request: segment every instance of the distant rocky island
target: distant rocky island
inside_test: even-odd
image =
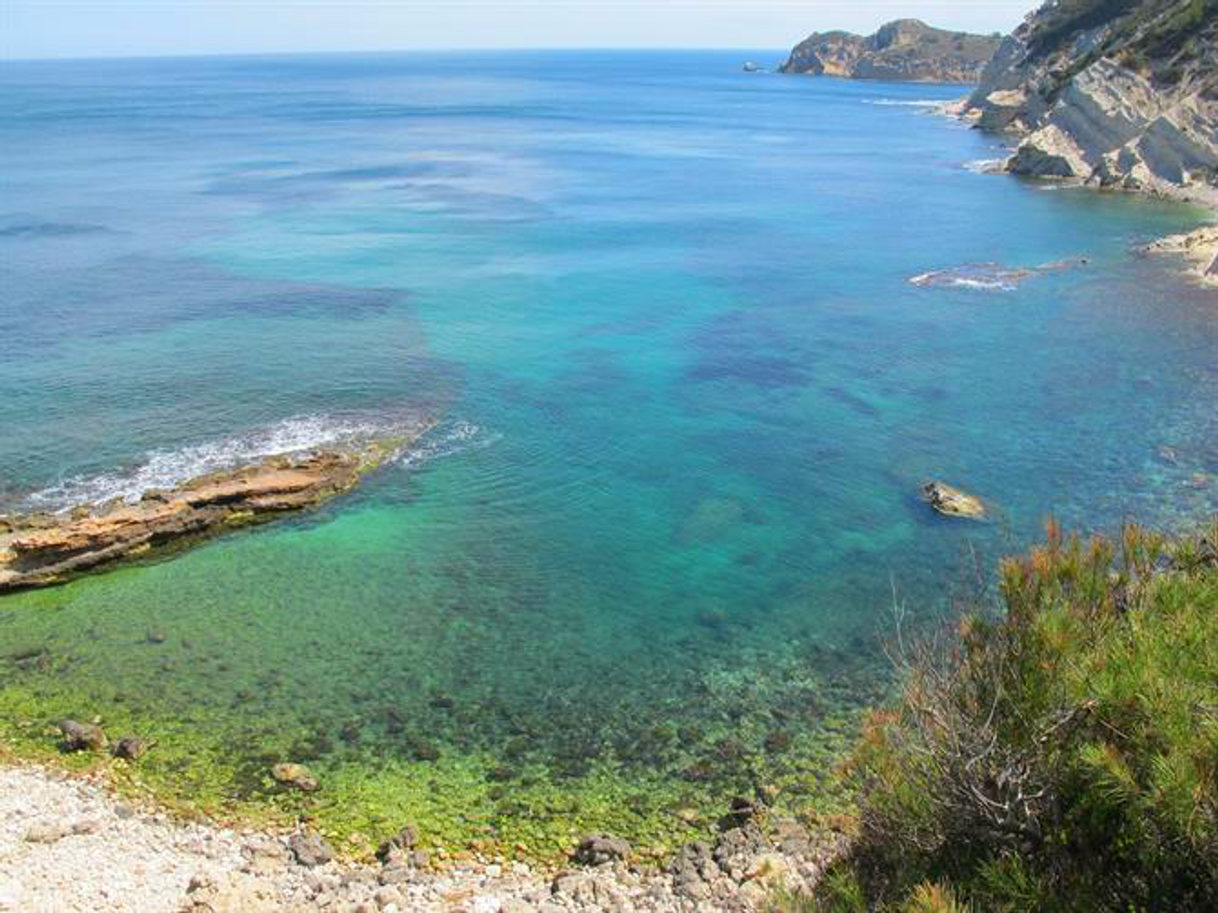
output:
[[[780,69],[782,73],[838,76],[847,78],[950,83],[976,83],[1001,44],[1001,38],[937,29],[915,19],[905,19],[886,24],[873,35],[865,37],[842,31],[815,33],[797,46]]]

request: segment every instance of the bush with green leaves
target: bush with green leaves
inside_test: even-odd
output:
[[[948,634],[895,648],[905,676],[905,687],[895,708],[875,713],[848,768],[860,796],[854,848],[825,879],[815,898],[781,903],[779,909],[817,911],[1218,910],[1218,523],[1205,533],[1172,541],[1130,526],[1118,541],[1069,539],[1050,523],[1047,545],[1002,564],[999,587],[1001,606],[964,615]]]

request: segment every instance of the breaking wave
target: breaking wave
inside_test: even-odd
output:
[[[496,432],[491,432],[479,425],[463,420],[448,420],[439,423],[399,456],[395,461],[398,465],[410,468],[418,467],[435,460],[489,447],[502,440],[503,434]]]
[[[924,108],[939,108],[949,103],[942,100],[902,100],[886,98],[868,99],[864,103],[879,106],[907,107]]]
[[[964,169],[974,174],[987,175],[1001,173],[1006,160],[1002,158],[996,158],[992,159],[980,159],[964,163]]]
[[[1035,267],[1010,267],[995,263],[975,264],[923,273],[908,279],[910,284],[925,288],[958,288],[976,291],[999,292],[1012,292],[1029,279],[1087,264],[1088,258],[1078,258],[1052,262]]]

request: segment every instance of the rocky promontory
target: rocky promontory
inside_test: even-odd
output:
[[[815,33],[796,47],[780,69],[782,73],[838,76],[847,78],[950,83],[976,83],[999,46],[1000,38],[936,29],[916,19],[904,19],[887,24],[874,34],[866,37],[842,31]]]
[[[239,527],[266,522],[319,505],[353,488],[364,475],[384,464],[419,435],[415,434],[346,445],[324,450],[268,458],[259,463],[198,477],[170,490],[147,491],[136,504],[118,501],[103,505],[81,505],[66,513],[0,517],[0,592],[60,584],[78,576],[128,561],[153,559]]]
[[[1213,0],[1144,0],[1118,3],[1101,0],[1052,0],[1037,10],[1003,43],[962,111],[984,128],[1010,133],[1020,141],[1005,168],[1015,174],[1075,180],[1095,186],[1144,191],[1218,205],[1218,3]]]

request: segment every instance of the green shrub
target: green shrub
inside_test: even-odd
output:
[[[1047,545],[1001,566],[999,610],[966,615],[949,635],[898,645],[906,683],[897,707],[875,713],[849,768],[860,797],[858,838],[852,851],[804,909],[820,911],[1099,910],[1218,910],[1218,524],[1206,534],[1173,542],[1130,526],[1118,542],[1066,538],[1050,523]]]

